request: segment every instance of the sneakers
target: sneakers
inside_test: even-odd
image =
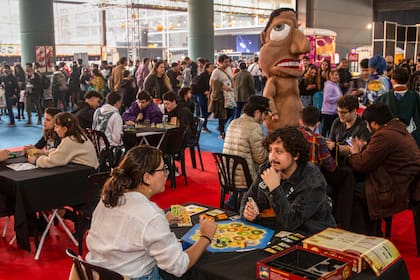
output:
[[[26,122],[25,126],[31,126],[33,124],[31,123],[33,122],[29,121],[27,122]]]
[[[219,139],[224,140],[225,138],[225,133],[220,133],[218,137]]]
[[[208,128],[204,127],[202,128],[202,132],[207,133],[211,133],[211,132]]]
[[[14,127],[17,125],[14,123],[10,123],[9,122],[8,127]]]

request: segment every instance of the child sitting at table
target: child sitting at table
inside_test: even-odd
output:
[[[56,149],[51,149],[45,152],[41,155],[37,153],[28,155],[28,161],[34,164],[38,167],[45,168],[49,168],[66,165],[70,163],[74,163],[94,167],[92,168],[97,168],[99,165],[94,145],[92,143],[84,133],[79,125],[78,120],[75,116],[68,112],[64,112],[56,115],[53,120],[54,122],[54,130],[60,138],[61,142]]]
[[[37,152],[35,153],[44,154],[42,149],[49,150],[56,147],[60,144],[61,140],[60,138],[54,130],[54,124],[53,119],[55,115],[61,112],[61,110],[57,108],[53,107],[47,107],[44,112],[44,121],[42,133],[42,137],[39,140],[35,145],[29,145],[24,147],[25,154],[31,149],[40,149],[35,151]]]
[[[174,233],[170,231],[169,223],[178,223],[180,218],[176,219],[168,212],[167,216],[155,203],[149,200],[152,196],[165,190],[165,184],[169,172],[163,161],[161,151],[155,147],[141,145],[132,148],[125,156],[119,166],[113,169],[110,177],[105,184],[102,191],[101,200],[94,211],[91,227],[86,241],[89,252],[86,258],[90,263],[108,268],[133,279],[161,279],[157,267],[179,277],[195,264],[210,243],[217,228],[216,222],[201,218],[200,223],[201,238],[184,252]]]

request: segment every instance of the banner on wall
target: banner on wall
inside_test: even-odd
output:
[[[39,71],[43,73],[44,72],[53,72],[54,70],[55,60],[54,62],[53,46],[35,46],[36,56],[36,61],[39,65]]]

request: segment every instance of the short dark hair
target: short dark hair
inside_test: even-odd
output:
[[[294,157],[298,156],[297,165],[304,165],[309,159],[309,146],[307,141],[303,134],[295,127],[284,127],[286,128],[281,128],[274,131],[270,134],[266,138],[263,143],[264,147],[269,151],[269,146],[275,142],[280,140],[283,144],[284,149],[288,152]]]
[[[47,107],[46,109],[45,107],[44,113],[45,113],[53,117],[59,113],[63,112],[59,109],[54,107]]]
[[[108,94],[106,98],[107,103],[111,105],[115,105],[117,102],[121,100],[121,95],[119,93],[115,92],[112,92]]]
[[[257,95],[253,95],[249,97],[248,101],[245,105],[243,109],[244,113],[249,116],[253,116],[255,111],[258,110],[262,113],[270,110],[269,107],[269,99],[266,97]]]
[[[140,91],[137,95],[137,100],[143,100],[150,101],[152,100],[151,96],[147,91],[143,90],[144,91]]]
[[[371,105],[367,107],[363,113],[362,118],[365,120],[369,123],[373,121],[374,121],[380,125],[384,125],[390,121],[393,117],[390,108],[384,103],[380,103],[380,102]]]
[[[148,57],[146,57],[143,59],[143,63],[145,63],[150,60]]]
[[[304,60],[309,60],[309,57],[305,55],[305,56],[302,57],[302,61],[303,60],[306,59]]]
[[[95,97],[100,98],[102,100],[103,98],[101,94],[96,91],[90,90],[92,91],[88,91],[84,94],[84,98],[87,99],[89,99]]]
[[[225,54],[221,54],[218,58],[218,62],[221,63],[225,60],[230,58]]]
[[[117,62],[121,65],[122,64],[124,64],[128,61],[127,57],[121,57],[119,61]]]
[[[361,68],[365,68],[365,69],[369,68],[369,59],[367,58],[364,59],[360,61],[360,66]]]
[[[183,87],[178,90],[178,94],[182,100],[183,99],[184,99],[185,96],[189,91],[193,90],[189,87]]]
[[[31,62],[24,63],[26,64],[24,65],[28,66],[32,68],[33,66]]]
[[[245,62],[241,62],[239,65],[239,67],[241,70],[245,70],[247,67],[246,68],[246,63]]]
[[[337,106],[340,108],[345,108],[349,110],[350,111],[352,111],[359,108],[359,102],[357,96],[349,94],[346,95],[342,96],[341,96],[337,102]]]
[[[392,73],[391,78],[397,82],[399,84],[407,84],[409,80],[410,75],[406,67],[398,67],[394,69]]]
[[[301,114],[302,121],[304,124],[305,125],[310,126],[314,126],[320,119],[320,111],[315,107],[310,105],[305,107],[304,107]]]
[[[129,70],[124,70],[123,72],[123,76],[124,78],[129,77],[131,73],[130,72]]]
[[[173,91],[168,91],[170,92],[165,93],[162,98],[163,98],[163,100],[172,102],[177,100],[177,96],[176,95]]]

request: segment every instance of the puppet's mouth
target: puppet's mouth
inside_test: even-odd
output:
[[[288,59],[284,59],[279,61],[274,65],[277,67],[281,67],[295,69],[300,69],[300,61],[298,60]]]

